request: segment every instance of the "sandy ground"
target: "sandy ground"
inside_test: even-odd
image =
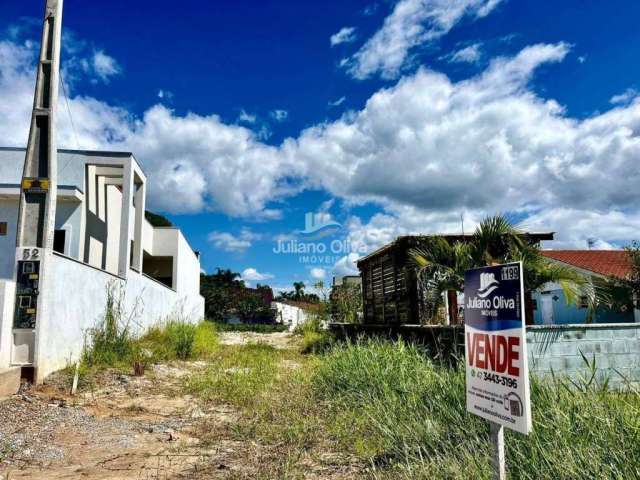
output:
[[[148,369],[143,377],[130,376],[114,371],[103,372],[92,388],[85,387],[76,397],[69,395],[67,387],[62,385],[62,377],[53,375],[44,386],[28,389],[0,403],[0,480],[19,479],[110,479],[202,479],[215,478],[236,479],[265,478],[258,475],[259,466],[281,455],[276,448],[236,439],[232,429],[241,414],[230,406],[202,404],[182,390],[183,377],[202,371],[208,365],[202,361],[157,365]],[[261,341],[279,348],[287,348],[292,340],[289,333],[258,334],[229,332],[221,335],[222,344],[237,345]],[[339,467],[332,469],[333,459],[327,458],[319,464],[310,464],[305,478],[353,478],[352,474]],[[216,433],[214,441],[202,445],[197,434],[203,430]]]
[[[248,332],[222,332],[220,335],[220,343],[224,345],[245,345],[249,343],[264,343],[278,349],[285,349],[291,347],[292,334],[289,332],[278,332],[267,334]]]

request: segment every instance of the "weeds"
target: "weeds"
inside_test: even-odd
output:
[[[132,330],[133,314],[127,317],[124,310],[124,289],[122,285],[112,282],[107,287],[107,297],[104,315],[101,321],[92,329],[88,331],[87,342],[82,357],[82,363],[89,367],[105,365],[116,366],[130,358],[134,350],[134,342]]]
[[[310,314],[310,318],[305,322],[297,326],[293,333],[302,336],[302,345],[301,347],[302,353],[321,353],[327,351],[333,343],[333,337],[323,326],[323,320],[320,315]]]

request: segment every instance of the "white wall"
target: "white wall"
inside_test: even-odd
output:
[[[0,370],[9,366],[10,360],[10,350],[12,342],[12,337],[13,313],[15,298],[15,282],[11,281],[7,281],[0,279]],[[7,318],[7,321],[2,320]]]
[[[204,299],[199,295],[182,295],[130,269],[126,282],[119,277],[59,255],[52,255],[48,263],[47,278],[64,279],[60,281],[47,281],[47,289],[42,292],[41,316],[38,326],[38,338],[36,350],[36,364],[38,380],[78,359],[82,351],[86,333],[104,318],[108,284],[112,284],[119,288],[124,288],[125,310],[127,315],[131,315],[137,305],[137,315],[133,315],[132,324],[138,334],[155,323],[171,318],[181,318],[194,323],[204,317]],[[72,296],[68,292],[78,292]]]
[[[280,302],[272,302],[272,307],[276,309],[277,313],[276,322],[281,323],[288,326],[290,331],[293,331],[297,326],[307,322],[308,316],[302,308],[284,303]]]
[[[65,255],[78,259],[80,254],[80,246],[81,240],[80,233],[82,218],[82,203],[78,201],[61,201],[59,198],[56,207],[56,215],[55,230],[66,230],[65,241]]]
[[[107,200],[106,205],[107,237],[106,248],[106,270],[117,275],[119,264],[120,236],[120,226],[122,214],[122,193],[115,185],[106,185],[106,196]]]
[[[7,236],[0,236],[0,281],[13,279],[16,247],[16,236],[18,209],[17,197],[14,199],[0,199],[0,222],[7,222]]]

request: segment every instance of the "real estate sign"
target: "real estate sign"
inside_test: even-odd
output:
[[[531,417],[525,329],[523,271],[521,262],[470,270],[465,273],[465,302],[466,396],[467,410],[488,420],[525,434],[531,432]]]

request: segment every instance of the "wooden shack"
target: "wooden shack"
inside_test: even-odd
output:
[[[364,324],[419,324],[426,323],[421,312],[422,308],[421,296],[418,287],[416,271],[410,260],[408,253],[410,249],[419,246],[420,242],[431,236],[425,235],[420,236],[402,236],[359,260],[357,264],[362,280]],[[530,241],[538,243],[543,240],[553,240],[554,233],[526,233]],[[472,236],[471,235],[443,235],[449,242],[464,241]]]

